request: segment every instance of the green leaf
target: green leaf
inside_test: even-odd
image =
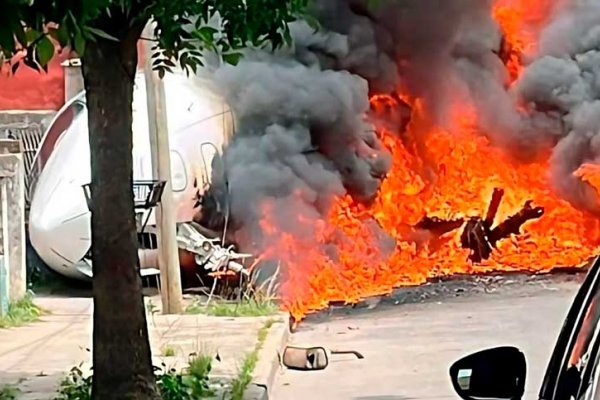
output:
[[[66,24],[63,25],[61,24],[58,29],[57,34],[57,39],[61,47],[65,47],[68,45],[69,39],[69,33],[68,33]]]
[[[96,28],[90,27],[85,27],[85,31],[86,30],[94,35],[107,40],[118,42],[119,40],[113,36],[110,35],[104,31]]]
[[[208,43],[212,43],[214,40],[214,36],[218,31],[218,30],[212,27],[208,26],[205,26],[199,29],[198,28],[198,32],[201,37],[204,41]]]
[[[290,30],[286,27],[283,33],[285,42],[288,46],[291,46],[293,43],[293,41]]]
[[[222,57],[225,62],[232,65],[237,65],[239,61],[243,55],[240,53],[226,53],[228,54],[223,54]]]
[[[20,49],[34,43],[31,58],[26,61],[34,68],[45,67],[40,64],[48,61],[50,46],[45,42],[37,49],[38,42],[42,40],[43,28],[53,24],[59,24],[48,30],[48,35],[63,48],[69,46],[82,57],[88,41],[115,41],[120,36],[115,28],[126,30],[131,29],[151,17],[155,20],[159,48],[163,57],[192,69],[200,65],[202,56],[207,50],[221,53],[225,62],[237,64],[241,56],[236,50],[253,44],[272,49],[291,40],[286,25],[303,16],[311,0],[156,0],[151,1],[131,0],[58,0],[52,1],[12,0],[0,1],[0,53],[9,59]],[[192,49],[200,53],[195,60]],[[309,24],[316,25],[313,20],[308,17]],[[188,57],[181,58],[184,53],[191,53]],[[378,0],[364,0],[372,3]],[[220,16],[217,22],[216,15]]]
[[[25,36],[27,44],[30,44],[39,38],[41,34],[40,32],[34,29],[29,29],[25,32]]]
[[[86,42],[84,37],[80,31],[79,31],[75,34],[74,41],[74,48],[77,53],[82,58],[85,51]]]
[[[55,53],[55,48],[53,44],[50,39],[46,35],[37,43],[36,48],[37,58],[39,63],[42,67],[46,66],[53,57]]]
[[[48,34],[59,43],[60,47],[62,48],[66,47],[69,41],[69,36],[67,30],[66,24],[64,23],[57,28],[49,28],[48,30]]]

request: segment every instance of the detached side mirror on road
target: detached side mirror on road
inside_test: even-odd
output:
[[[285,366],[290,369],[306,371],[311,370],[323,370],[328,366],[329,362],[327,351],[321,347],[302,348],[298,347],[293,347],[287,346],[284,352],[282,361]]]
[[[514,347],[499,347],[474,353],[454,363],[450,369],[450,375],[455,390],[460,397],[465,400],[484,400],[488,399],[519,400],[523,397],[525,385],[526,371],[526,360],[524,354],[518,349]]]

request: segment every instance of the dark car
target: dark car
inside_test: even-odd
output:
[[[600,318],[599,296],[600,290],[600,256],[593,263],[568,312],[548,365],[539,395],[540,400],[577,400],[600,399],[600,327],[598,323]],[[527,368],[525,356],[520,350],[514,347],[499,347],[474,353],[454,363],[449,370],[454,388],[461,398],[472,400],[499,399],[521,399],[524,393]]]

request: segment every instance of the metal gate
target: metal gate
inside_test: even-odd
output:
[[[25,173],[25,197],[26,209],[29,209],[31,198],[31,186],[37,177],[33,175],[38,172],[33,171],[33,162],[43,137],[44,131],[44,126],[40,123],[29,122],[27,123],[15,123],[0,125],[0,137],[5,138],[18,140],[21,142],[23,150],[23,157]]]

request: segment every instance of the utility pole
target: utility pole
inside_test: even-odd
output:
[[[152,67],[152,42],[144,39],[144,68],[148,113],[148,123],[154,179],[167,181],[160,201],[155,210],[158,247],[158,261],[160,273],[162,308],[164,314],[175,314],[183,311],[182,290],[178,249],[176,234],[176,225],[171,178],[170,148],[169,143],[165,93],[164,84]],[[143,34],[143,38],[154,38],[153,25],[151,21],[146,27]]]

